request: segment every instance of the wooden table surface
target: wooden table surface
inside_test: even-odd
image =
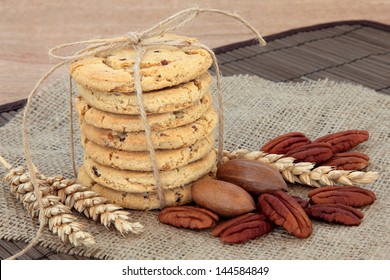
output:
[[[343,20],[364,19],[390,24],[390,0],[364,0],[360,1],[350,0],[282,0],[268,1],[246,0],[223,0],[181,1],[176,0],[156,1],[117,0],[113,1],[87,0],[80,1],[72,0],[0,0],[0,105],[26,98],[36,82],[50,67],[53,62],[48,57],[47,53],[50,48],[59,44],[86,39],[110,37],[124,34],[129,31],[142,30],[182,9],[194,6],[223,9],[239,13],[264,35],[272,34],[294,28],[327,22]],[[180,33],[198,37],[203,42],[211,47],[216,47],[254,37],[243,26],[231,19],[216,15],[203,15],[189,28],[182,28]]]

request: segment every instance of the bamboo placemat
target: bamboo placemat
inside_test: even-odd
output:
[[[340,22],[318,25],[284,32],[266,37],[267,46],[260,48],[254,40],[250,40],[236,43],[215,49],[223,75],[247,74],[256,75],[277,82],[295,82],[328,78],[334,80],[354,82],[376,90],[385,94],[390,94],[390,26],[366,21],[356,21],[352,22]],[[56,253],[42,246],[37,246],[18,259],[86,259],[85,257],[73,256],[61,253]],[[26,103],[22,100],[17,102],[0,106],[0,126],[8,122]],[[16,253],[26,246],[25,242],[0,240],[0,260]]]

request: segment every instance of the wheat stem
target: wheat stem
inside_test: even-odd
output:
[[[83,213],[88,217],[96,221],[100,218],[100,223],[108,228],[112,224],[123,235],[130,233],[136,234],[140,234],[144,229],[143,225],[138,222],[130,222],[129,212],[123,210],[121,206],[109,203],[107,199],[99,195],[98,193],[91,191],[89,187],[76,183],[75,180],[66,179],[61,176],[46,178],[46,182],[55,190],[62,201],[66,205],[77,210],[78,212]]]
[[[254,151],[252,152],[244,149],[240,149],[232,152],[224,151],[222,162],[234,159],[243,159],[254,160],[275,166],[287,182],[293,183],[297,183],[314,187],[319,187],[327,185],[346,185],[367,184],[371,183],[378,178],[379,174],[371,171],[365,172],[360,171],[336,170],[330,166],[323,166],[315,167],[315,164],[310,162],[304,162],[294,163],[295,159],[291,157],[284,157],[284,155],[274,154],[269,154],[259,151]]]
[[[48,226],[53,233],[58,235],[63,242],[70,242],[74,247],[84,246],[88,247],[94,245],[95,241],[92,235],[89,233],[82,231],[83,226],[80,222],[76,222],[77,218],[71,214],[71,209],[62,203],[60,197],[56,196],[51,187],[46,182],[44,176],[37,174],[39,191],[42,197],[44,224]],[[35,194],[33,185],[30,179],[30,175],[24,167],[17,167],[10,170],[3,180],[10,185],[11,191],[22,204],[32,217],[35,218],[39,216],[41,210]]]

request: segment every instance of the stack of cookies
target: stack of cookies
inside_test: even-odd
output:
[[[70,72],[76,84],[78,94],[75,100],[75,106],[78,113],[82,142],[84,149],[84,160],[78,176],[78,181],[115,203],[129,209],[156,209],[160,207],[156,187],[156,180],[153,174],[144,128],[142,124],[134,87],[133,68],[136,54],[132,47],[82,59],[71,64]],[[156,155],[167,206],[184,204],[191,201],[191,186],[193,182],[209,173],[215,165],[216,155],[214,148],[214,131],[217,125],[217,115],[213,108],[210,90],[211,77],[208,71],[212,61],[208,52],[199,48],[181,48],[160,45],[148,49],[143,58],[140,67],[143,102],[151,132],[151,136]],[[161,35],[166,37],[194,42],[195,39],[173,35]]]

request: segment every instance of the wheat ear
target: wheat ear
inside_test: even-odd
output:
[[[71,214],[71,209],[67,206],[61,203],[61,198],[55,195],[51,187],[46,183],[45,178],[41,175],[37,173],[38,184],[41,195],[44,208],[42,215],[44,215],[45,223],[53,233],[58,235],[63,242],[69,242],[76,247],[83,246],[89,247],[95,244],[93,236],[89,233],[82,231],[83,226],[80,222],[76,222],[77,218]],[[8,174],[4,177],[4,181],[10,185],[11,191],[24,206],[32,217],[35,218],[41,214],[38,202],[34,193],[34,188],[29,174],[24,167],[18,167],[10,170]]]
[[[123,210],[123,208],[117,205],[109,203],[107,199],[99,195],[98,193],[91,191],[89,187],[76,183],[75,180],[65,178],[61,176],[51,177],[46,179],[46,182],[55,190],[62,201],[66,205],[77,210],[78,212],[83,213],[88,217],[96,221],[100,218],[100,223],[107,227],[113,224],[118,231],[123,235],[128,233],[139,234],[144,231],[143,225],[138,222],[130,222],[129,212]]]
[[[232,152],[224,151],[222,161],[223,163],[229,160],[241,158],[242,159],[256,160],[276,167],[287,182],[293,183],[297,183],[314,187],[319,187],[329,185],[346,185],[367,184],[371,183],[378,178],[379,174],[371,171],[365,172],[357,171],[337,170],[333,167],[329,166],[320,166],[315,168],[315,164],[310,162],[304,162],[294,163],[294,158],[278,154],[269,154],[259,151],[249,151],[244,149],[240,149]]]

